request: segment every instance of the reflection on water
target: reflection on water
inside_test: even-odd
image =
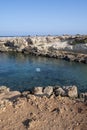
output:
[[[39,57],[27,55],[25,55],[18,53],[9,53],[3,54],[5,53],[0,53],[0,85],[4,85],[8,86],[12,89],[15,90],[19,90],[21,91],[26,90],[32,87],[39,86],[57,85],[62,85],[60,86],[69,85],[77,85],[80,91],[87,91],[87,65],[81,63],[77,63],[69,62],[61,60],[51,58]]]

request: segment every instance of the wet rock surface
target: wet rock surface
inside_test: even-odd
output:
[[[13,129],[17,130],[21,129],[22,130],[50,130],[48,129],[57,130],[69,130],[67,129],[74,130],[86,130],[87,128],[87,100],[83,100],[82,102],[82,98],[86,98],[87,94],[87,93],[80,93],[80,98],[75,94],[77,94],[76,91],[77,91],[76,86],[70,86],[62,88],[59,86],[54,87],[50,86],[45,88],[43,87],[37,87],[32,90],[32,94],[30,91],[22,92],[23,93],[11,91],[6,87],[4,86],[0,88],[4,91],[0,93],[0,130],[13,130]],[[68,91],[65,91],[67,88],[70,93],[70,97],[66,92]],[[36,92],[40,94],[41,95],[34,95],[33,92]],[[72,94],[71,93],[72,90]],[[8,95],[8,99],[7,97]]]

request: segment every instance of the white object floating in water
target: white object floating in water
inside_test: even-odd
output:
[[[36,72],[40,72],[42,70],[40,68],[36,68]]]

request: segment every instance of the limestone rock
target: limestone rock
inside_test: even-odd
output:
[[[12,91],[8,92],[5,96],[5,98],[7,98],[11,100],[13,100],[21,96],[21,93],[18,91]]]
[[[0,94],[3,93],[9,92],[11,90],[5,86],[0,86]]]
[[[25,97],[29,96],[27,95],[30,94],[30,91],[26,91],[22,92],[21,96]]]
[[[51,86],[49,86],[44,89],[44,94],[48,96],[51,96],[53,93],[53,87]]]
[[[80,93],[79,96],[80,99],[83,99],[83,101],[87,101],[87,92],[83,93]]]
[[[58,95],[65,96],[66,95],[65,91],[60,87],[58,88],[54,91],[55,95],[56,96],[60,96]]]
[[[74,98],[78,97],[78,91],[76,86],[71,86],[73,87],[69,87],[67,91],[68,96],[72,98]]]
[[[33,94],[34,92],[34,95],[42,95],[43,93],[43,87],[35,87],[34,90]]]
[[[77,39],[77,36],[30,36],[26,37],[6,37],[0,38],[0,52],[8,52],[12,51],[17,52],[21,52],[26,54],[30,54],[38,56],[39,55],[50,57],[58,58],[63,59],[70,61],[82,62],[87,64],[87,44],[86,42],[82,43],[83,42],[81,41],[87,41],[87,37],[85,40],[85,36],[79,36]],[[75,41],[78,41],[81,42],[80,45],[78,42]],[[75,42],[75,44],[73,44],[73,42],[74,40]]]

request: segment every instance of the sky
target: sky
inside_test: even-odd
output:
[[[87,0],[0,0],[0,36],[4,36],[25,35],[53,35],[72,34],[87,34]]]

